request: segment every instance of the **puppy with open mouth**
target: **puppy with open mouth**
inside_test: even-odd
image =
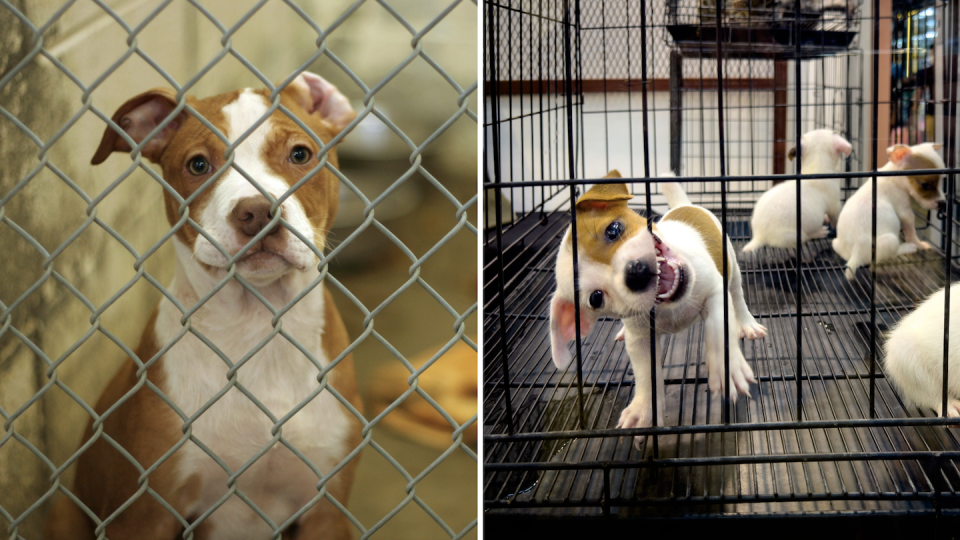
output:
[[[576,235],[580,304],[580,335],[588,335],[601,316],[623,320],[623,334],[636,381],[634,399],[622,413],[618,424],[619,428],[650,427],[653,419],[650,373],[650,343],[649,312],[656,305],[656,335],[679,332],[701,319],[705,322],[706,345],[705,354],[710,390],[717,396],[728,390],[731,400],[749,393],[749,383],[757,382],[739,347],[738,338],[759,339],[766,335],[766,328],[755,321],[744,301],[740,271],[728,239],[728,287],[724,291],[722,272],[722,234],[720,221],[706,209],[693,205],[678,182],[660,183],[671,209],[648,231],[647,220],[628,208],[628,201],[632,198],[625,184],[598,184],[577,200]],[[568,345],[576,336],[574,296],[573,236],[572,228],[567,231],[559,249],[556,268],[557,289],[551,303],[550,325],[553,360],[559,369],[565,369],[573,359]],[[724,331],[730,340],[730,373],[724,377]],[[657,425],[663,425],[662,399],[658,399]],[[724,329],[723,302],[727,302],[730,324]],[[663,379],[656,380],[658,396],[663,396]],[[606,178],[621,177],[614,169]]]

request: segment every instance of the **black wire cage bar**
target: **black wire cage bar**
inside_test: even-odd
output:
[[[714,521],[795,517],[810,523],[837,523],[837,519],[865,520],[880,532],[890,532],[889,519],[938,522],[960,516],[960,445],[955,420],[907,405],[884,373],[882,344],[887,332],[925,298],[954,280],[960,248],[955,210],[957,7],[955,2],[883,6],[871,3],[691,1],[521,0],[484,2],[485,136],[483,332],[483,494],[486,530],[499,538],[523,535],[529,530],[569,532],[601,522],[610,527],[636,519],[707,531]],[[575,214],[575,199],[611,169],[619,169],[632,194],[631,209],[654,220],[667,210],[656,176],[672,170],[694,203],[708,208],[720,219],[742,272],[745,300],[755,318],[769,330],[765,339],[739,342],[757,380],[749,398],[734,402],[713,396],[708,389],[702,322],[653,342],[654,367],[664,378],[664,426],[616,430],[619,415],[633,397],[635,380],[623,342],[615,339],[620,322],[606,318],[574,343],[574,363],[559,371],[551,360],[549,320],[558,247]],[[832,250],[831,237],[805,242],[799,250],[767,248],[744,254],[754,202],[775,182],[796,178],[787,155],[805,131],[831,128],[851,142],[853,150],[840,175],[843,200],[869,179],[890,143],[942,142],[944,182],[946,210],[916,210],[917,230],[934,247],[859,271],[851,282],[844,277],[845,261]],[[918,14],[936,22],[928,50],[896,44],[908,33],[895,25]],[[880,40],[894,25],[891,60],[882,58]],[[901,130],[896,119],[901,112],[920,111],[920,120]],[[912,74],[885,85],[890,64],[895,77],[913,64]],[[676,26],[699,27],[699,33],[678,35]],[[771,32],[779,29],[795,37],[778,41]],[[825,39],[827,31],[844,32],[843,39]]]

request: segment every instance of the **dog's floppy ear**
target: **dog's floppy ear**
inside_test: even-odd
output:
[[[159,124],[165,120],[176,107],[176,93],[172,89],[157,88],[131,98],[118,109],[111,119],[126,132],[135,143],[140,144]],[[157,164],[163,151],[181,125],[186,113],[182,113],[173,119],[142,148],[143,156]],[[133,148],[109,125],[103,134],[100,144],[91,161],[93,165],[101,164],[114,151],[130,152]]]
[[[795,159],[797,155],[797,146],[796,148],[795,146],[790,148],[787,155],[788,157],[791,161]]]
[[[603,210],[614,205],[619,204],[625,205],[627,201],[633,198],[630,194],[626,184],[597,184],[592,187],[577,200],[577,211]],[[614,170],[610,172],[606,178],[611,178],[620,177],[618,172]]]
[[[573,356],[568,347],[569,342],[574,340],[576,335],[575,316],[575,308],[574,303],[555,293],[551,303],[550,323],[551,345],[553,361],[558,369],[564,369],[571,363]],[[588,306],[580,305],[580,326],[581,336],[589,335],[598,318]]]
[[[843,137],[838,134],[834,134],[833,141],[834,149],[836,152],[844,157],[848,157],[852,151],[852,144]]]
[[[933,145],[932,146],[935,151],[938,151],[942,149],[943,148],[943,144],[937,143],[933,143]]]
[[[887,149],[888,159],[897,166],[902,167],[906,164],[906,160],[912,155],[912,151],[910,147],[902,144],[897,144]]]
[[[318,116],[322,119],[339,133],[357,116],[348,99],[333,85],[318,75],[308,72],[302,72],[282,91],[288,95],[309,114]]]

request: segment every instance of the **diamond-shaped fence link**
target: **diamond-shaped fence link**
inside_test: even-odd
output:
[[[421,385],[421,377],[460,342],[476,350],[467,319],[475,323],[475,283],[467,301],[445,299],[444,272],[429,273],[428,266],[461,244],[459,270],[476,274],[475,245],[475,150],[462,154],[456,149],[476,146],[476,45],[451,52],[431,42],[431,36],[461,33],[449,20],[473,21],[466,34],[476,31],[476,0],[329,2],[322,18],[318,2],[275,0],[212,6],[211,2],[160,0],[35,2],[0,0],[0,263],[0,493],[0,520],[9,539],[33,538],[54,499],[68,497],[94,522],[96,538],[107,538],[107,528],[142,497],[157,501],[177,522],[183,538],[192,538],[223,505],[240,500],[269,527],[273,539],[294,537],[298,520],[322,501],[347,517],[357,537],[370,538],[407,507],[418,506],[450,539],[473,535],[477,520],[453,524],[417,492],[418,484],[456,453],[475,466],[476,454],[466,441],[475,439],[477,416],[456,418]],[[235,150],[277,111],[287,116],[320,147],[316,166],[278,197],[235,161]],[[186,199],[144,160],[143,149],[183,112],[196,119],[226,145],[222,165]],[[270,223],[233,255],[202,227],[192,205],[232,170],[240,174],[270,202]],[[278,226],[299,239],[319,260],[317,277],[285,305],[276,305],[237,271],[237,263]],[[294,408],[279,415],[243,382],[238,372],[259,352],[277,339],[288,342],[317,368],[317,387]],[[181,420],[179,440],[154,463],[143,464],[103,429],[111,414],[144,388],[156,394]],[[227,366],[221,390],[194,411],[185,411],[146,375],[171,348],[187,338],[199,340]],[[219,292],[234,282],[272,314],[271,331],[241,358],[231,357],[193,323],[192,317]],[[240,392],[272,424],[269,441],[243,463],[229,463],[194,434],[194,424],[229,392]],[[373,438],[373,429],[415,394],[443,418],[451,437],[437,457],[421,470],[411,470]],[[330,481],[365,449],[380,456],[404,478],[406,497],[374,522],[363,522],[328,490]],[[287,422],[315,400],[333,398],[360,424],[360,443],[331,468],[315,463],[283,433]],[[241,486],[241,477],[277,444],[286,448],[316,475],[315,495],[279,522],[277,512],[259,507]],[[290,223],[281,205],[322,170],[332,173],[354,205],[354,222],[341,240],[330,235],[326,246],[319,246]],[[108,515],[86,506],[69,485],[68,476],[82,454],[98,441],[109,444],[137,470],[139,491]],[[324,362],[284,327],[284,317],[309,293],[323,287],[335,293],[340,310],[353,310],[359,330],[343,350]],[[157,492],[156,471],[187,445],[194,445],[224,471],[225,492],[213,505],[184,516]],[[406,369],[405,389],[382,409],[364,413],[332,385],[331,376],[349,354],[377,347]],[[357,117],[326,143],[281,102],[281,92],[315,64],[354,102]],[[175,257],[154,257],[182,230],[193,230],[212,244],[226,260],[226,277],[194,303],[182,303],[164,276]],[[269,91],[267,111],[234,141],[187,101],[187,94],[204,96],[235,89],[216,86],[228,63]],[[110,118],[122,101],[101,98],[108,86],[127,98],[150,88],[126,68],[134,60],[142,63],[176,93],[176,108],[139,144]],[[395,251],[407,260],[404,282],[371,305],[353,279],[329,267],[371,235],[381,242],[373,251]],[[390,333],[373,323],[388,310],[401,310],[414,292],[425,293],[447,322],[429,321],[431,353],[420,365],[409,360]],[[180,311],[182,328],[150,358],[141,358],[127,343],[140,329],[115,331],[116,310],[150,311],[158,293]],[[106,125],[133,149],[123,171],[112,180],[92,182],[78,175]],[[415,184],[439,202],[441,215],[411,248],[410,234],[395,231],[390,218]],[[395,173],[384,173],[376,190],[355,180],[328,161],[330,149],[342,142],[341,156],[398,155],[408,163]],[[101,415],[92,407],[111,375],[88,354],[108,350],[136,365],[136,384]],[[402,42],[374,44],[389,49],[374,57],[379,69],[358,70],[355,61],[377,48],[351,36],[371,20],[401,28]],[[445,101],[411,112],[381,96],[425,93],[427,85]],[[148,182],[156,183],[176,207],[173,227],[157,211],[162,201],[141,196]],[[93,435],[76,448],[76,441],[61,442],[64,423],[90,423]],[[283,35],[295,26],[311,35],[312,48],[283,51]],[[121,28],[122,51],[92,48],[96,36]],[[118,242],[132,276],[108,268],[117,258],[101,244]],[[83,328],[78,339],[57,325],[81,315]],[[464,502],[476,496],[476,484],[454,486]],[[264,24],[257,14],[280,9],[286,19]],[[190,57],[185,68],[172,69],[169,60],[179,51]],[[57,413],[66,403],[84,412],[65,420]],[[81,106],[60,110],[56,104],[72,93]],[[457,166],[468,184],[454,187],[449,180]],[[279,78],[264,65],[294,65]],[[66,373],[82,372],[80,388],[73,388]],[[59,222],[67,232],[58,236],[42,225]],[[156,26],[170,35],[152,48]],[[355,483],[352,490],[371,490],[362,497],[378,497],[375,489]],[[263,43],[247,39],[251,30],[268,37]],[[154,216],[163,218],[159,229],[144,224]],[[101,283],[93,293],[83,291],[90,282]],[[202,43],[213,35],[218,44]]]

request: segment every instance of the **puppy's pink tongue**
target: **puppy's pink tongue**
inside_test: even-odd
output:
[[[675,269],[664,261],[659,262],[659,269],[660,271],[657,290],[657,296],[667,293],[672,289],[676,276]]]

